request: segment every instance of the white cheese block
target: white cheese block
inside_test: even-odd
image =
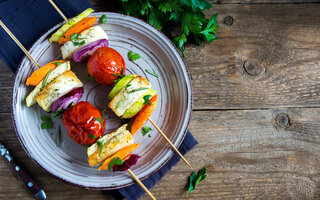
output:
[[[68,62],[65,62],[55,68],[49,75],[47,79],[46,84],[48,84],[54,80],[54,79],[62,74],[68,70],[72,69],[71,68],[69,60]],[[26,105],[29,107],[34,104],[36,103],[36,97],[37,95],[40,91],[41,90],[43,81],[42,80],[28,96],[27,95],[26,101]]]
[[[103,146],[100,154],[100,148],[99,148],[92,154],[88,157],[88,162],[91,167],[98,165],[106,159],[125,147],[130,145],[133,144],[133,139],[131,133],[127,130],[126,130],[122,132],[118,134],[117,134],[106,142],[107,143],[103,143]]]
[[[104,142],[102,143],[105,144],[112,138],[118,134],[126,130],[127,124],[124,124],[115,131],[109,134],[107,134],[96,141]],[[97,143],[92,144],[90,147],[87,148],[87,153],[88,157],[99,149],[99,145],[98,147]]]
[[[103,29],[99,26],[94,26],[82,32],[78,35],[78,38],[73,41],[69,41],[64,44],[61,48],[61,50],[63,58],[64,59],[71,57],[72,57],[76,50],[77,50],[84,46],[101,39],[108,39],[107,35],[106,34]],[[82,45],[76,45],[73,43],[81,43],[82,41],[86,42]]]
[[[140,76],[137,76],[130,81],[128,85],[130,86],[126,87],[128,86],[123,87],[120,91],[112,100],[109,104],[109,108],[111,108],[117,116],[121,117],[125,112],[133,104],[145,93],[147,89],[151,88],[151,84],[144,78]]]
[[[59,76],[50,83],[46,85],[44,89],[36,96],[36,99],[39,105],[46,111],[51,111],[51,106],[53,102],[66,94],[75,88],[84,86],[80,80],[79,80],[73,72],[69,70]]]

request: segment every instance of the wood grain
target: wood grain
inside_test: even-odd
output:
[[[194,150],[185,156],[197,170],[206,165],[208,172],[208,178],[199,184],[196,190],[190,193],[189,199],[269,199],[273,198],[282,199],[315,199],[320,198],[319,192],[320,172],[320,121],[320,108],[298,108],[294,109],[282,109],[222,111],[195,111],[189,128],[200,144]],[[2,126],[1,139],[6,139],[6,143],[17,159],[24,163],[26,170],[30,171],[44,188],[49,198],[60,199],[68,199],[72,196],[76,199],[105,199],[110,196],[105,191],[88,191],[68,185],[46,174],[27,158],[24,152],[15,140],[15,135],[11,127],[6,128]],[[184,196],[188,178],[192,171],[181,161],[162,181],[151,191],[157,199],[185,199]],[[4,159],[0,159],[0,176],[5,178],[0,181],[0,199],[27,199],[28,196],[23,186]],[[278,128],[274,118],[281,113],[288,115],[291,123],[285,128]],[[10,114],[0,114],[0,119],[10,124],[10,120],[5,120]],[[22,194],[16,198],[15,194]],[[141,199],[148,199],[147,196]],[[10,188],[5,187],[10,184]]]
[[[320,199],[320,106],[319,88],[320,62],[320,1],[312,0],[305,1],[301,0],[218,0],[211,2],[215,5],[206,13],[208,17],[217,12],[219,21],[218,40],[212,43],[204,43],[199,46],[187,45],[185,60],[191,75],[194,94],[194,109],[190,129],[200,144],[185,157],[196,170],[206,166],[209,174],[206,179],[198,185],[196,190],[190,193],[188,199],[315,199]],[[17,141],[12,125],[10,111],[11,94],[13,74],[0,63],[0,141],[4,141],[11,153],[37,180],[44,188],[49,199],[112,199],[106,191],[90,191],[68,185],[47,174],[33,163]],[[188,178],[192,171],[180,161],[151,191],[157,199],[184,199]],[[0,199],[33,199],[4,159],[0,159]],[[118,5],[113,1],[92,0],[98,11],[117,11]],[[146,195],[141,199],[149,199]]]

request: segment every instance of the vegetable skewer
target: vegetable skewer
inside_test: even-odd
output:
[[[152,194],[144,185],[139,179],[139,178],[135,176],[133,172],[129,169],[127,171],[132,177],[141,187],[153,200],[155,200],[155,198]]]
[[[64,14],[62,12],[52,0],[49,0],[49,1],[56,10],[67,23],[68,21],[68,20]]]
[[[19,41],[12,33],[5,25],[0,19],[0,24],[2,27],[14,41],[21,49],[32,62],[39,68],[41,68],[41,67],[35,60],[31,55],[24,47]]]
[[[156,122],[152,122],[154,121],[149,117],[148,119],[152,124],[164,138],[170,145],[174,150],[181,158],[191,169],[192,167],[191,165],[179,151],[172,143],[162,131],[155,123]]]

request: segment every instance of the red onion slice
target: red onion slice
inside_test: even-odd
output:
[[[58,99],[52,103],[51,107],[52,113],[58,112],[56,111],[58,110],[64,110],[68,108],[68,107],[71,103],[75,104],[78,103],[82,96],[84,92],[84,91],[83,87],[79,87],[72,90],[70,92],[63,96]]]
[[[128,159],[124,161],[122,165],[115,165],[111,168],[113,168],[113,171],[125,171],[129,169],[136,164],[139,158],[142,158],[139,155],[135,154],[131,154],[129,158]]]
[[[80,62],[84,62],[88,61],[91,55],[98,49],[102,47],[108,47],[108,40],[106,39],[101,39],[84,46],[76,51],[73,55],[73,59],[76,63]]]

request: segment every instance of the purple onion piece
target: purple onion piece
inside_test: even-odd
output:
[[[115,165],[111,168],[113,168],[113,171],[125,171],[129,169],[136,164],[139,158],[142,158],[139,155],[135,154],[131,154],[129,158],[128,159],[124,161],[122,165]]]
[[[63,96],[58,99],[52,103],[51,107],[52,113],[56,113],[59,110],[64,110],[68,108],[68,107],[71,103],[75,104],[78,103],[82,96],[84,92],[84,91],[83,87],[79,87],[70,91],[70,92]]]
[[[84,46],[76,51],[73,55],[73,59],[76,63],[80,62],[84,62],[88,61],[91,55],[98,49],[102,47],[108,47],[108,40],[106,39],[101,39]]]

